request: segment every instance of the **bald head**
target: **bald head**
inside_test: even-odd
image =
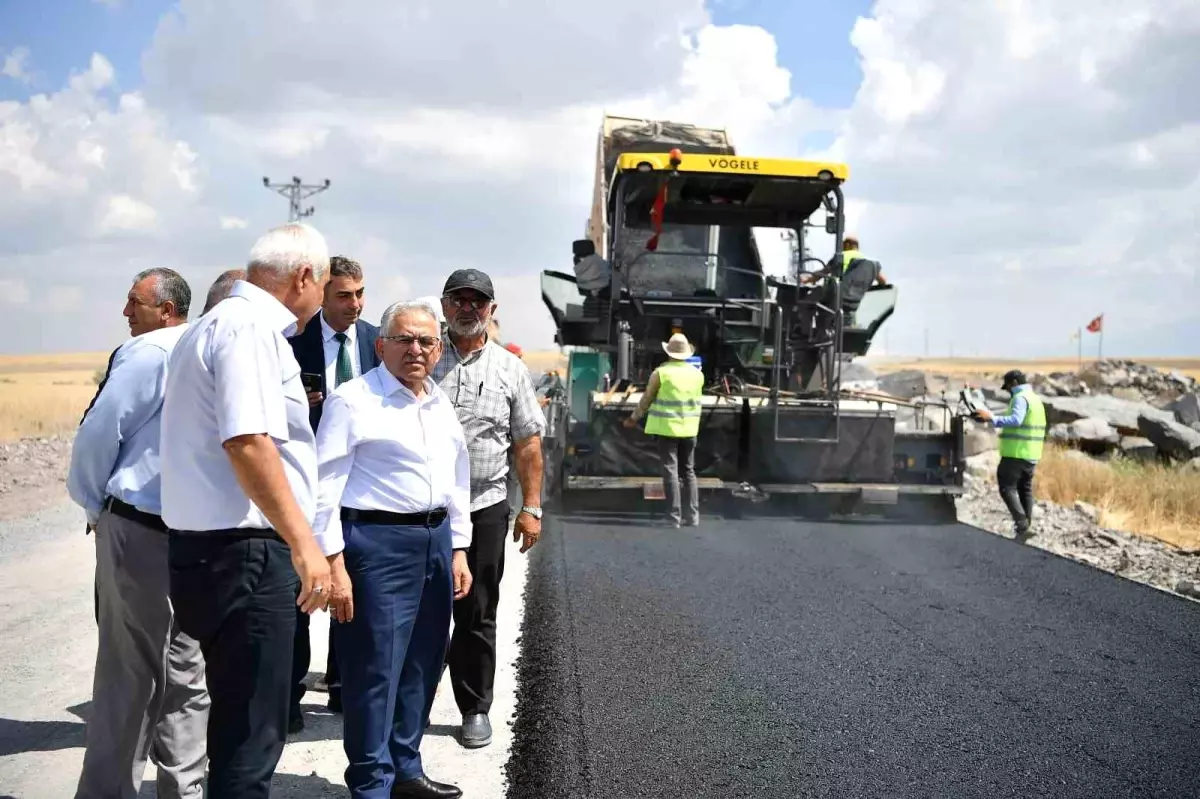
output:
[[[228,297],[234,282],[246,279],[246,269],[231,269],[222,273],[211,286],[206,297],[206,303],[202,313],[207,313],[217,304]]]

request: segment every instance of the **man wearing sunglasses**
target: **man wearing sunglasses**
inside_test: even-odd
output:
[[[542,435],[545,421],[527,366],[487,334],[497,306],[491,278],[480,270],[464,269],[451,274],[442,291],[442,306],[447,326],[442,354],[431,375],[454,405],[465,433],[470,463],[472,541],[466,558],[474,583],[470,594],[454,603],[454,629],[447,656],[456,702],[463,717],[461,744],[472,749],[491,743],[490,713],[496,665],[496,620],[510,510],[508,491],[509,458],[515,465],[523,500],[514,524],[514,541],[522,541],[520,553],[527,552],[537,541],[541,533]]]

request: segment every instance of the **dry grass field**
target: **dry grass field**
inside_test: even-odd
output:
[[[45,436],[68,431],[74,428],[95,391],[97,371],[104,368],[109,353],[102,352],[25,356],[0,356],[0,443],[23,437]]]
[[[1079,360],[1075,358],[1047,359],[1029,361],[961,358],[892,358],[882,357],[877,359],[867,358],[866,362],[876,371],[889,372],[912,369],[945,375],[961,379],[976,378],[986,375],[1000,376],[1009,369],[1019,368],[1029,373],[1076,372],[1079,368]],[[1161,369],[1179,372],[1200,380],[1200,358],[1144,358],[1124,359],[1114,355],[1114,359],[1131,360]],[[1085,367],[1095,359],[1084,358],[1083,363]]]
[[[1107,463],[1068,457],[1064,451],[1055,447],[1049,447],[1035,477],[1035,490],[1040,498],[1070,507],[1078,500],[1090,503],[1100,510],[1099,523],[1105,526],[1159,539],[1183,549],[1200,549],[1200,471],[1128,462]]]

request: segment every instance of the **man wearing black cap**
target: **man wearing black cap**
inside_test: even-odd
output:
[[[1000,494],[1014,520],[1015,539],[1023,544],[1031,535],[1031,526],[1034,507],[1033,480],[1035,471],[1042,454],[1046,429],[1046,416],[1043,402],[1033,391],[1022,372],[1014,369],[1004,374],[1002,388],[1010,393],[1011,399],[1005,416],[995,417],[986,409],[979,410],[978,416],[1000,430],[999,450],[1001,459],[997,472],[997,480]]]
[[[466,269],[451,273],[442,293],[446,330],[443,353],[431,375],[454,405],[467,440],[471,475],[471,518],[473,534],[466,560],[474,581],[470,595],[455,602],[453,632],[447,656],[456,702],[463,716],[462,744],[469,748],[485,746],[491,742],[490,712],[496,663],[496,620],[510,510],[508,498],[509,461],[514,462],[523,500],[514,524],[514,541],[522,540],[521,553],[528,551],[540,538],[542,468],[541,439],[545,422],[528,369],[520,359],[488,336],[488,327],[497,306],[490,276],[478,270]]]

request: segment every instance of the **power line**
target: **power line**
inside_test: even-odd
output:
[[[302,184],[300,177],[294,177],[290,183],[284,183],[274,184],[270,183],[269,178],[264,176],[262,180],[264,186],[275,191],[289,199],[289,222],[294,222],[313,214],[315,210],[312,206],[306,209],[301,209],[301,201],[327,189],[330,187],[330,180],[326,178],[323,184]]]

